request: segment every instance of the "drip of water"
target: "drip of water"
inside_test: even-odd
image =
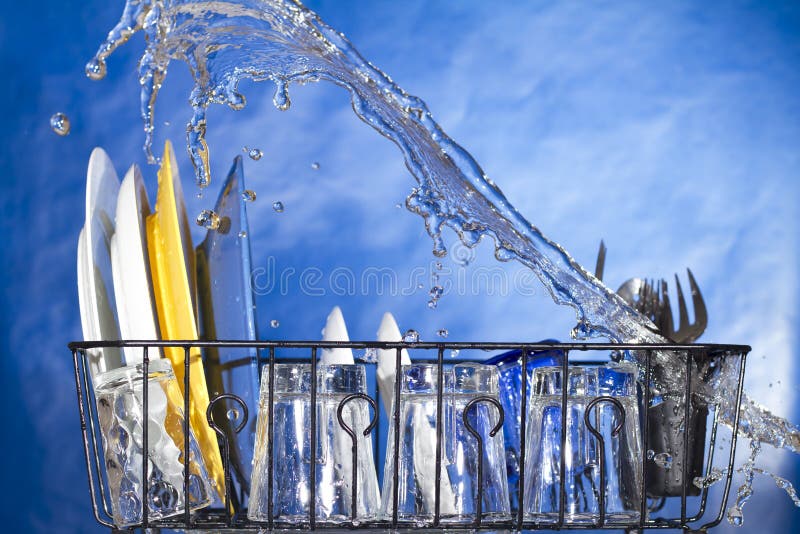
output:
[[[210,177],[206,131],[206,109],[212,104],[225,104],[234,109],[244,108],[246,98],[237,91],[241,80],[272,81],[276,88],[273,101],[278,109],[290,108],[289,84],[326,80],[348,89],[356,115],[397,145],[417,183],[405,203],[409,210],[422,216],[437,258],[448,254],[441,232],[446,225],[456,232],[465,246],[472,249],[484,236],[494,240],[495,256],[499,261],[517,260],[533,270],[557,304],[572,306],[577,316],[574,338],[605,337],[618,342],[665,342],[652,324],[576,262],[567,251],[526,220],[512,205],[471,156],[441,129],[422,100],[405,92],[385,74],[364,59],[346,38],[297,1],[289,0],[222,0],[214,2],[191,0],[126,0],[123,14],[86,68],[87,75],[95,80],[104,77],[106,58],[137,31],[145,32],[146,49],[140,61],[141,113],[144,123],[146,155],[153,163],[154,104],[171,60],[187,62],[196,84],[189,98],[193,112],[187,127],[187,144],[200,188],[208,186]],[[741,409],[741,433],[762,442],[800,452],[800,429],[745,398]],[[731,426],[735,415],[736,358],[728,359],[713,381],[698,384],[697,394],[720,402],[720,420]],[[685,363],[684,356],[668,353],[655,353],[652,364],[664,368],[659,386],[666,391],[681,387],[680,379]],[[641,366],[641,353],[630,354]],[[725,387],[729,393],[722,395],[718,387]]]
[[[280,324],[279,320],[276,319],[272,319],[270,322],[270,327],[273,328],[277,328],[281,325]]]
[[[368,363],[375,363],[379,360],[377,360],[378,351],[374,348],[365,348],[363,355],[358,360]]]
[[[242,192],[242,199],[248,202],[252,202],[256,200],[257,196],[257,194],[252,190],[247,189]]]
[[[248,154],[248,155],[252,160],[256,161],[260,160],[263,156],[263,151],[258,148],[250,148],[246,147],[243,147],[243,151]]]
[[[438,306],[438,302],[443,294],[443,287],[438,284],[438,276],[435,276],[437,285],[435,285],[430,289],[429,293],[430,299],[427,304],[429,308],[434,309]]]
[[[751,450],[750,456],[743,466],[738,469],[738,471],[744,473],[745,482],[738,488],[735,504],[727,511],[727,518],[730,523],[736,526],[741,526],[743,523],[743,507],[749,500],[753,493],[754,465],[757,458],[761,451],[761,444],[756,440],[752,440],[750,444]]]
[[[443,338],[447,338],[449,334],[449,330],[443,328],[436,331],[438,336]]]
[[[410,329],[405,332],[403,337],[403,341],[407,343],[415,343],[420,341],[419,333],[416,330]]]
[[[58,112],[51,116],[50,121],[50,125],[52,130],[57,134],[61,136],[65,136],[69,134],[71,126],[69,119],[64,113]]]
[[[778,488],[783,489],[796,507],[800,507],[800,497],[798,497],[797,491],[789,480],[783,477],[774,474],[762,468],[753,468],[753,472],[759,474],[771,477]]]
[[[673,460],[672,456],[667,453],[658,453],[653,456],[652,461],[658,466],[666,470],[672,469]]]
[[[728,471],[727,469],[722,469],[715,467],[709,471],[708,476],[702,477],[694,477],[693,484],[698,488],[703,489],[708,488],[715,484],[721,480],[727,475]]]
[[[218,214],[211,210],[202,210],[198,215],[196,219],[196,224],[207,229],[211,230],[215,230],[219,228],[220,222],[220,218]]]
[[[272,206],[274,211],[278,213],[282,213],[284,210],[284,206],[282,202],[280,201],[275,201]]]

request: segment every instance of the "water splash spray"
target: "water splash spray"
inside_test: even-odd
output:
[[[247,99],[237,90],[241,80],[272,81],[275,87],[273,102],[279,110],[291,107],[290,84],[326,80],[348,89],[355,114],[398,146],[417,184],[405,202],[407,208],[423,217],[437,257],[447,253],[441,233],[445,225],[455,231],[466,246],[472,248],[485,236],[494,240],[496,258],[501,261],[518,260],[536,273],[556,303],[573,307],[578,320],[572,336],[582,338],[603,336],[618,342],[665,342],[652,324],[576,262],[560,245],[545,236],[515,209],[475,160],[441,129],[422,100],[403,91],[389,77],[364,59],[344,36],[325,24],[317,15],[295,0],[192,1],[188,0],[127,0],[121,18],[86,67],[88,77],[100,80],[105,74],[107,57],[139,30],[146,35],[146,49],[140,60],[141,108],[145,134],[145,151],[150,161],[156,161],[151,149],[155,124],[154,118],[156,99],[171,60],[187,62],[195,84],[190,96],[192,115],[187,126],[187,148],[195,170],[198,187],[210,185],[209,149],[205,140],[207,108],[212,104],[224,104],[235,110],[244,108]],[[760,441],[800,453],[800,429],[747,398],[742,401],[740,433]],[[711,382],[699,384],[699,394],[720,403],[720,420],[731,426],[736,414],[734,402],[733,388],[738,363],[733,357]],[[653,363],[677,370],[672,375],[679,377],[686,362],[673,354],[655,353]],[[660,384],[668,390],[677,383]]]

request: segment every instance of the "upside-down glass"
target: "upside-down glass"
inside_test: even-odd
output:
[[[353,519],[358,522],[373,520],[378,514],[379,494],[371,437],[363,433],[370,425],[369,402],[363,397],[346,399],[354,395],[367,395],[366,369],[361,365],[321,365],[317,366],[316,451],[311,453],[311,368],[309,364],[275,364],[274,370],[273,477],[273,520],[281,522],[308,523],[311,494],[311,465],[314,460],[316,474],[315,497],[315,516],[318,521],[340,523]],[[260,405],[248,517],[255,521],[269,521],[269,458],[267,449],[269,436],[269,366],[262,370]],[[337,419],[340,405],[343,422],[355,433],[357,442],[356,480],[352,467],[352,439]],[[352,518],[352,495],[353,481],[356,488],[356,517]]]
[[[143,519],[142,497],[143,493],[142,467],[143,457],[143,428],[146,423],[148,431],[148,475],[146,493],[149,520],[155,520],[182,513],[185,505],[183,452],[184,440],[183,426],[184,422],[183,399],[169,360],[155,359],[149,362],[147,383],[148,399],[148,412],[145,419],[143,412],[143,364],[138,364],[119,368],[95,376],[95,393],[114,523],[121,527],[141,523]],[[192,511],[207,506],[212,502],[211,483],[194,435],[190,429],[189,444],[189,504]]]
[[[485,364],[494,365],[498,368],[499,399],[503,407],[505,416],[503,426],[507,475],[511,512],[515,513],[519,510],[520,444],[520,438],[522,399],[522,351],[518,349],[498,355],[488,360]],[[563,351],[555,349],[536,351],[529,351],[527,357],[527,371],[526,375],[527,399],[530,398],[532,389],[531,385],[533,369],[539,367],[560,365],[564,355]],[[546,340],[542,343],[557,343],[557,340]]]
[[[543,367],[534,370],[532,395],[530,400],[526,450],[524,507],[526,519],[545,524],[558,521],[561,490],[561,445],[565,444],[565,490],[564,517],[567,524],[596,523],[600,516],[600,495],[604,491],[605,520],[608,524],[637,522],[640,515],[642,483],[642,459],[635,368],[628,364],[610,364],[605,366],[570,366],[566,381],[567,399],[566,435],[562,441],[562,393],[564,384],[562,367]],[[592,428],[601,436],[604,451],[601,462],[601,442],[591,431]],[[601,486],[601,463],[605,474],[605,490]],[[587,412],[590,426],[586,425],[585,416]]]
[[[470,523],[475,521],[480,507],[481,520],[486,523],[509,520],[510,513],[502,430],[497,395],[497,372],[495,367],[477,364],[457,364],[443,371],[442,410],[442,448],[439,492],[440,506],[440,519],[443,524]],[[383,519],[392,520],[394,479],[398,481],[398,522],[419,527],[432,524],[435,513],[435,463],[437,427],[437,364],[413,364],[404,366],[401,373],[400,414],[399,429],[391,425],[388,438],[381,507]],[[398,470],[394,477],[395,435],[399,430]],[[478,462],[482,462],[482,478],[478,478]]]

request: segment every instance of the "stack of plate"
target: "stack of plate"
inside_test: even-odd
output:
[[[92,152],[87,175],[86,218],[78,243],[78,287],[84,340],[193,340],[198,338],[197,287],[199,282],[203,314],[201,322],[204,333],[211,338],[256,340],[254,305],[249,282],[250,260],[241,158],[237,159],[220,196],[216,210],[227,226],[212,230],[198,249],[199,280],[185,205],[173,149],[167,141],[158,175],[158,191],[155,209],[151,210],[141,172],[136,166],[130,167],[121,185],[108,155],[99,147]],[[205,416],[209,401],[208,379],[214,394],[235,393],[254,410],[257,406],[258,375],[257,354],[248,354],[244,365],[231,365],[234,357],[241,360],[241,355],[208,353],[205,364],[198,349],[190,350],[190,424],[202,451],[205,463],[220,495],[224,495],[224,474],[216,433],[209,427]],[[241,487],[246,491],[248,487],[256,414],[251,412],[250,423],[239,435],[231,433],[234,472]],[[139,348],[89,350],[90,372],[93,378],[103,372],[142,362],[143,350]],[[183,387],[184,353],[183,348],[166,348],[163,353],[171,362],[179,384]],[[215,418],[224,428],[232,422],[222,414]],[[162,358],[161,350],[149,349],[148,358]]]

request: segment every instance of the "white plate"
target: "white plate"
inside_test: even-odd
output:
[[[116,307],[122,339],[133,340],[154,340],[159,339],[146,237],[145,220],[151,212],[144,183],[139,168],[134,165],[128,171],[120,187],[116,203],[116,228],[110,242],[111,262],[116,303]],[[142,350],[138,348],[125,350],[126,365],[130,365],[142,362]],[[149,357],[161,357],[157,351],[151,351]]]
[[[115,310],[113,282],[110,252],[110,241],[114,231],[114,219],[119,182],[111,162],[106,153],[100,148],[95,148],[90,157],[87,174],[86,209],[86,220],[79,243],[78,258],[79,301],[81,312],[82,326],[85,340],[116,340],[121,338]],[[98,373],[122,366],[121,352],[115,348],[103,348],[89,351],[90,371],[93,377]],[[83,263],[79,256],[83,253]]]

